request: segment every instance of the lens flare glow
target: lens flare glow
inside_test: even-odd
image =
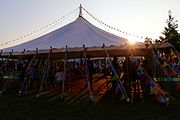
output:
[[[130,39],[128,40],[130,44],[135,44],[137,41],[133,39]]]

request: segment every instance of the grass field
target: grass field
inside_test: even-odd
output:
[[[56,95],[49,97],[36,98],[34,94],[19,97],[14,93],[10,93],[0,97],[0,120],[180,120],[180,106],[179,99],[176,99],[176,102],[168,106],[162,105],[151,98],[147,101],[143,102],[139,101],[132,103],[127,103],[120,101],[119,95],[115,97],[110,95],[105,94],[101,95],[101,98],[93,104],[87,103],[87,98],[85,97],[79,102],[69,103],[71,104],[61,102],[58,96]]]
[[[12,87],[16,85],[16,89],[7,89],[6,94],[0,97],[0,120],[180,120],[180,91],[173,89],[172,90],[172,86],[163,86],[171,93],[175,99],[176,98],[174,102],[169,105],[170,106],[163,105],[158,102],[150,96],[147,100],[143,101],[139,100],[134,101],[134,103],[127,103],[120,100],[120,96],[112,94],[108,92],[106,93],[103,88],[102,84],[106,82],[104,78],[100,77],[101,80],[95,79],[94,84],[94,88],[96,88],[93,92],[97,91],[97,94],[94,94],[94,103],[87,103],[87,93],[83,90],[85,90],[84,85],[82,88],[78,86],[83,84],[83,80],[76,81],[73,85],[74,86],[72,92],[65,93],[65,99],[63,103],[57,94],[52,93],[40,98],[36,98],[37,90],[36,92],[30,91],[26,94],[20,97],[18,95],[17,88],[18,84],[12,84],[8,87],[14,88]]]

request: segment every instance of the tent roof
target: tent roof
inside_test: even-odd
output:
[[[58,29],[42,36],[33,40],[11,47],[5,49],[2,51],[8,52],[12,51],[19,52],[24,50],[25,49],[30,51],[34,51],[37,47],[40,50],[46,50],[50,48],[51,45],[54,48],[64,48],[67,44],[68,48],[71,48],[81,47],[84,45],[83,44],[87,47],[99,47],[103,45],[103,42],[106,46],[117,45],[115,46],[120,45],[126,44],[128,40],[124,38],[114,35],[96,27],[97,26],[92,25],[92,24],[82,17],[78,17],[75,21],[66,25],[65,26]]]
[[[105,47],[108,51],[110,56],[122,56],[131,55],[133,52],[133,55],[143,55],[141,56],[147,55],[147,54],[152,47],[153,49],[153,45],[149,45],[148,50],[145,46],[144,43],[138,42],[136,43],[132,46],[129,44],[127,39],[114,35],[103,30],[98,28],[90,23],[85,19],[82,17],[78,17],[75,21],[68,24],[63,27],[60,28],[47,34],[33,40],[11,47],[3,49],[3,51],[0,55],[1,56],[9,56],[10,54],[17,57],[23,55],[30,56],[34,54],[36,54],[36,48],[38,48],[38,54],[45,57],[49,51],[49,50],[52,45],[53,51],[53,56],[57,58],[64,58],[64,54],[66,50],[65,48],[67,44],[68,50],[68,58],[73,58],[82,57],[83,45],[84,45],[89,48],[85,50],[87,50],[87,54],[93,57],[99,57],[106,56],[104,53],[104,48],[102,48],[103,44],[105,44]],[[172,47],[170,43],[166,43],[165,45],[164,43],[160,45],[155,45],[156,48]],[[23,52],[25,48],[26,52]],[[12,52],[13,49],[13,54]]]

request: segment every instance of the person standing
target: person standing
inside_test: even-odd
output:
[[[92,61],[90,60],[90,56],[87,56],[88,60],[87,61],[87,67],[89,72],[89,76],[87,77],[89,77],[89,81],[91,90],[93,90],[93,79],[94,69],[94,65]]]
[[[63,66],[55,68],[57,69],[57,71],[55,75],[55,81],[54,82],[55,86],[55,90],[60,90],[61,86],[62,88],[63,81],[65,77],[64,75],[66,75],[64,73]]]
[[[18,77],[20,84],[19,96],[23,95],[22,94],[22,92],[24,88],[24,83],[25,85],[24,80],[26,71],[25,68],[25,64],[23,60],[20,60],[20,62],[18,62],[17,67],[17,71],[19,72]]]

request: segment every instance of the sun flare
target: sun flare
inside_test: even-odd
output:
[[[135,44],[137,41],[133,39],[130,39],[128,40],[130,44]]]

